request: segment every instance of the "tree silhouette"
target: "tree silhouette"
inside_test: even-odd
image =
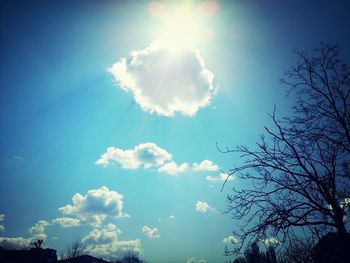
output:
[[[62,259],[72,259],[80,256],[87,255],[87,253],[86,244],[81,242],[77,240],[67,247],[66,251],[62,253],[61,258]]]
[[[40,239],[34,242],[35,248],[40,249],[42,248],[42,245],[44,240],[42,239]]]
[[[244,253],[244,257],[239,257],[232,263],[277,263],[277,260],[275,250],[273,246],[269,246],[266,251],[267,252],[261,252],[257,243],[254,242],[246,249]]]
[[[344,217],[349,214],[350,196],[350,171],[349,167],[350,159],[350,91],[349,68],[347,64],[342,64],[339,58],[339,47],[321,43],[320,47],[314,50],[313,55],[301,50],[295,51],[300,61],[288,71],[281,82],[288,86],[288,94],[296,98],[293,109],[293,115],[282,119],[277,118],[275,109],[270,116],[274,125],[270,128],[265,127],[266,135],[262,136],[255,149],[251,149],[245,146],[237,146],[233,149],[220,150],[227,153],[239,153],[245,164],[230,169],[229,175],[234,174],[247,182],[250,186],[239,189],[234,188],[232,194],[228,195],[228,211],[234,218],[245,222],[236,233],[241,241],[240,250],[245,243],[257,242],[265,239],[270,236],[277,237],[284,245],[294,238],[302,236],[318,238],[331,231],[336,231],[341,237],[346,238],[347,232]],[[235,251],[225,251],[229,255]]]
[[[141,259],[140,258],[137,254],[131,251],[127,253],[126,253],[121,260],[116,260],[116,263],[144,263],[146,262]]]

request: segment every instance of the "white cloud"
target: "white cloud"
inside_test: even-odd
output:
[[[0,214],[0,222],[4,221],[5,215],[4,214]],[[4,225],[0,225],[0,232],[6,231],[5,230],[5,229]]]
[[[118,240],[118,236],[122,233],[121,230],[116,227],[116,225],[112,224],[108,224],[105,228],[92,230],[88,235],[89,236],[84,237],[82,240],[84,243],[92,245],[93,244],[108,244],[116,242]]]
[[[217,171],[219,168],[220,167],[212,162],[213,161],[208,160],[204,160],[200,163],[193,163],[193,167],[194,171]]]
[[[170,117],[178,112],[184,115],[191,116],[195,115],[200,108],[207,106],[210,102],[216,91],[214,84],[214,75],[206,67],[203,60],[198,51],[190,48],[177,51],[177,52],[153,44],[142,50],[132,51],[129,58],[123,58],[111,66],[108,70],[115,78],[120,88],[132,94],[135,101],[144,111]]]
[[[156,228],[151,228],[145,225],[144,227],[143,225],[142,231],[144,235],[150,238],[160,238],[160,234],[158,233],[158,229]]]
[[[56,224],[63,228],[75,227],[80,226],[82,222],[81,221],[80,219],[76,218],[64,217],[60,217],[62,218],[57,218],[52,220],[51,222],[54,224]]]
[[[280,244],[281,244],[280,241],[275,238],[271,237],[271,238],[262,239],[260,242],[265,244],[267,246],[271,246],[275,247]]]
[[[175,219],[175,215],[170,215],[170,219]]]
[[[237,238],[231,235],[231,236],[226,237],[223,239],[223,243],[228,244],[235,244],[239,242]]]
[[[169,162],[158,168],[158,171],[161,172],[168,174],[172,176],[176,176],[181,173],[183,173],[189,171],[189,165],[186,163],[180,164],[182,165],[177,165],[176,162],[172,161],[173,162]]]
[[[118,240],[118,236],[121,234],[121,230],[117,228],[115,224],[109,224],[101,229],[96,229],[92,230],[89,234],[82,239],[82,242],[86,243],[88,253],[94,256],[99,257],[112,258],[117,256],[118,254],[127,252],[132,251],[138,254],[141,253],[141,243],[139,239],[133,240]]]
[[[117,192],[110,190],[105,186],[100,187],[102,188],[96,189],[92,189],[88,191],[86,195],[81,195],[80,193],[76,193],[72,198],[72,203],[58,209],[64,214],[69,215],[75,216],[83,223],[88,223],[93,226],[100,226],[104,219],[108,216],[115,218],[129,217],[128,214],[123,213],[123,196]]]
[[[99,159],[94,163],[105,167],[109,165],[111,161],[115,162],[121,165],[125,169],[136,169],[142,167],[147,168],[158,167],[166,162],[172,158],[172,155],[165,150],[159,147],[153,143],[149,142],[137,145],[134,149],[130,149],[124,150],[117,148],[113,147],[109,147],[105,153],[101,155],[100,159]]]
[[[206,176],[206,180],[211,181],[226,181],[224,180],[230,181],[234,180],[234,179],[233,175],[228,176],[230,175],[223,173],[222,173],[218,176],[209,176],[211,175]]]
[[[35,225],[29,228],[29,232],[34,236],[31,238],[36,239],[45,239],[47,236],[45,232],[45,228],[51,224],[48,221],[44,220],[39,220]]]
[[[186,263],[206,263],[207,261],[203,259],[198,259],[194,257],[191,258],[186,261]]]
[[[214,207],[213,209],[207,202],[201,201],[197,201],[195,210],[199,212],[205,213],[206,212],[210,211],[214,211]]]

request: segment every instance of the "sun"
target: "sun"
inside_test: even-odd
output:
[[[191,48],[195,46],[200,39],[201,31],[200,25],[198,24],[198,20],[194,15],[190,13],[190,10],[182,8],[164,18],[163,24],[159,31],[157,40],[159,44],[165,47],[172,49],[176,49]]]
[[[209,30],[205,25],[204,20],[205,15],[199,7],[195,8],[188,1],[176,6],[168,6],[160,4],[159,2],[153,3],[149,6],[150,11],[154,16],[158,18],[154,33],[155,43],[163,47],[173,50],[188,48],[194,48],[207,38]]]

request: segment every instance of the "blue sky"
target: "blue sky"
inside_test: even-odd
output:
[[[232,147],[237,144],[253,145],[269,121],[268,114],[276,103],[279,116],[288,115],[292,98],[286,100],[284,87],[279,82],[280,76],[297,60],[291,51],[295,48],[313,49],[321,41],[339,44],[346,62],[349,57],[350,2],[344,1],[331,2],[323,1],[194,1],[190,2],[92,1],[0,1],[0,124],[1,128],[0,147],[0,239],[25,244],[33,238],[44,237],[46,246],[61,250],[77,239],[85,241],[94,255],[105,257],[119,255],[129,249],[141,252],[142,257],[151,262],[224,262],[224,239],[230,237],[238,222],[233,222],[229,215],[220,213],[226,208],[225,196],[235,184],[240,185],[238,178],[232,179],[221,193],[223,173],[240,161],[238,156],[221,154],[215,145]],[[193,27],[201,33],[183,32],[192,29],[190,17],[196,17]],[[178,36],[173,28],[182,25]]]

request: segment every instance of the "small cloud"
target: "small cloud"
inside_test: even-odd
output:
[[[232,235],[227,237],[226,236],[223,240],[223,243],[228,244],[235,244],[239,243],[238,239]]]
[[[189,169],[189,165],[186,163],[180,164],[182,165],[178,165],[174,162],[169,162],[158,168],[159,173],[160,172],[162,172],[172,176],[176,176],[181,173],[187,172]]]
[[[5,229],[4,225],[0,225],[0,233],[5,231]]]
[[[105,153],[101,155],[100,159],[99,159],[94,163],[105,167],[109,165],[111,162],[115,162],[121,165],[125,169],[136,169],[142,167],[146,169],[148,168],[157,167],[161,166],[165,162],[171,159],[172,155],[165,150],[159,147],[153,143],[149,142],[137,145],[134,149],[130,149],[124,150],[114,147],[109,147]]]
[[[160,115],[171,117],[178,113],[189,116],[194,116],[200,108],[208,106],[216,92],[217,88],[214,85],[214,74],[207,69],[203,59],[198,51],[190,48],[180,50],[175,52],[170,49],[161,47],[153,43],[145,49],[132,51],[129,58],[122,58],[110,67],[108,70],[114,77],[121,89],[132,94],[135,101],[143,111]]]
[[[52,239],[50,240],[56,240],[60,239],[56,236],[54,236],[50,238]]]
[[[203,259],[198,259],[194,257],[192,257],[185,262],[187,263],[207,263],[207,261]]]
[[[264,243],[267,246],[271,246],[275,247],[279,245],[280,243],[281,245],[280,241],[275,238],[271,237],[272,238],[268,238],[260,240],[260,243]]]
[[[193,163],[193,167],[194,171],[217,171],[219,168],[220,167],[212,162],[213,161],[208,160],[204,160],[200,163]]]
[[[0,214],[0,222],[3,221],[4,221],[5,217],[5,215],[4,214]]]
[[[196,205],[195,210],[199,212],[205,213],[209,211],[215,211],[215,209],[210,206],[207,202],[201,201],[197,201]]]
[[[170,219],[175,219],[175,215],[170,215]]]
[[[153,229],[145,225],[144,227],[143,225],[142,231],[144,235],[150,238],[160,238],[160,233],[159,235],[158,230],[157,228],[153,228]]]
[[[29,228],[29,232],[32,234],[34,239],[45,239],[47,236],[45,232],[45,228],[51,224],[48,221],[44,220],[39,220],[35,225]]]
[[[211,181],[218,181],[216,182],[221,181],[230,181],[234,180],[234,176],[233,175],[229,175],[224,173],[222,173],[218,176],[209,176],[211,175],[206,176],[206,180]]]
[[[24,158],[23,157],[18,155],[14,155],[13,158],[15,160],[20,161],[24,161]]]

